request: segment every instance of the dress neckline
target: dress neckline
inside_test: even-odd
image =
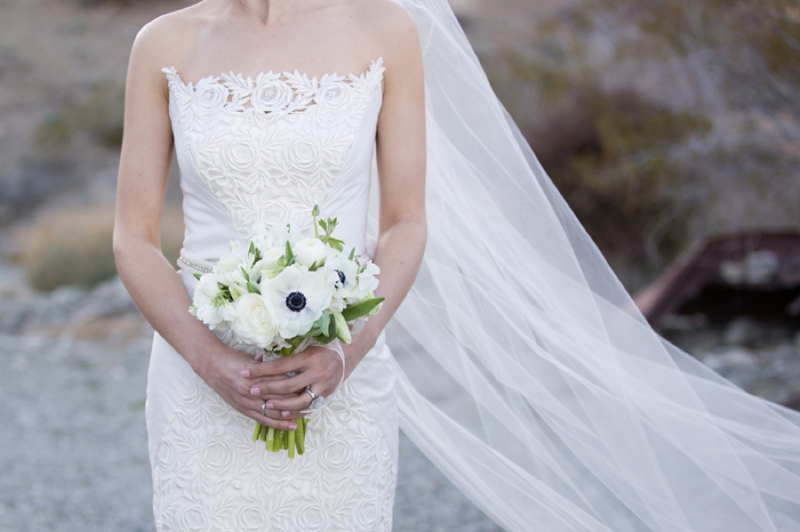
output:
[[[320,80],[333,79],[340,81],[356,81],[370,77],[376,71],[381,72],[385,69],[382,68],[383,60],[382,56],[379,56],[372,60],[367,68],[360,73],[349,73],[345,75],[340,75],[335,72],[324,73],[310,77],[305,73],[301,73],[296,69],[293,71],[284,70],[276,73],[271,69],[267,71],[262,71],[253,76],[245,76],[241,73],[237,74],[231,71],[229,74],[222,73],[217,75],[208,75],[196,81],[185,82],[175,66],[164,67],[160,70],[165,73],[170,74],[182,85],[189,88],[205,82],[221,82],[228,78],[234,77],[249,82],[253,82],[261,78],[268,77],[280,78],[284,79],[288,77],[301,77],[306,79],[315,84],[317,84]]]

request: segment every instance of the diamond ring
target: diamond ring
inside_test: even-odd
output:
[[[267,402],[266,401],[262,404],[261,408],[261,412],[262,416],[265,415],[265,411]]]
[[[315,394],[311,389],[310,386],[306,386],[304,391],[310,395],[312,399],[307,410],[312,411],[316,410],[322,406],[325,400],[325,397],[320,395]]]

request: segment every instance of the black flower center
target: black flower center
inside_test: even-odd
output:
[[[346,284],[345,283],[346,278],[345,273],[339,270],[335,270],[335,271],[338,275],[338,277],[342,285]]]
[[[291,310],[295,312],[300,312],[306,305],[307,300],[304,294],[300,292],[292,292],[287,296],[286,301],[286,306]]]

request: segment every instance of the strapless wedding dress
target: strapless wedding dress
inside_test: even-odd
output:
[[[398,424],[391,356],[382,336],[324,410],[310,416],[305,454],[290,461],[285,453],[266,453],[263,444],[250,441],[254,421],[235,411],[199,378],[180,355],[156,333],[149,367],[146,412],[154,493],[154,513],[158,531],[390,531],[397,469]],[[169,111],[180,170],[186,231],[179,274],[190,295],[196,282],[192,274],[204,269],[226,251],[231,240],[247,240],[256,228],[289,222],[309,224],[312,206],[319,203],[323,216],[338,217],[337,235],[360,253],[367,253],[366,230],[371,171],[373,167],[377,119],[382,103],[384,65],[377,57],[362,74],[308,76],[299,72],[263,73],[253,79],[232,73],[204,78],[195,83],[184,82],[174,67],[164,68],[169,88]]]

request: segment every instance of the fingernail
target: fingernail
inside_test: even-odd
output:
[[[284,411],[281,413],[282,417],[287,417],[289,416],[289,412],[288,411]]]
[[[297,429],[297,425],[295,424],[288,424],[289,430],[295,430]]]
[[[256,386],[255,386],[250,389],[250,393],[253,395],[258,395],[259,393],[259,388]]]
[[[265,408],[266,409],[274,409],[274,405],[271,403],[266,403]]]
[[[244,377],[248,378],[250,377],[250,373],[249,370],[244,370],[241,372],[241,376]]]

